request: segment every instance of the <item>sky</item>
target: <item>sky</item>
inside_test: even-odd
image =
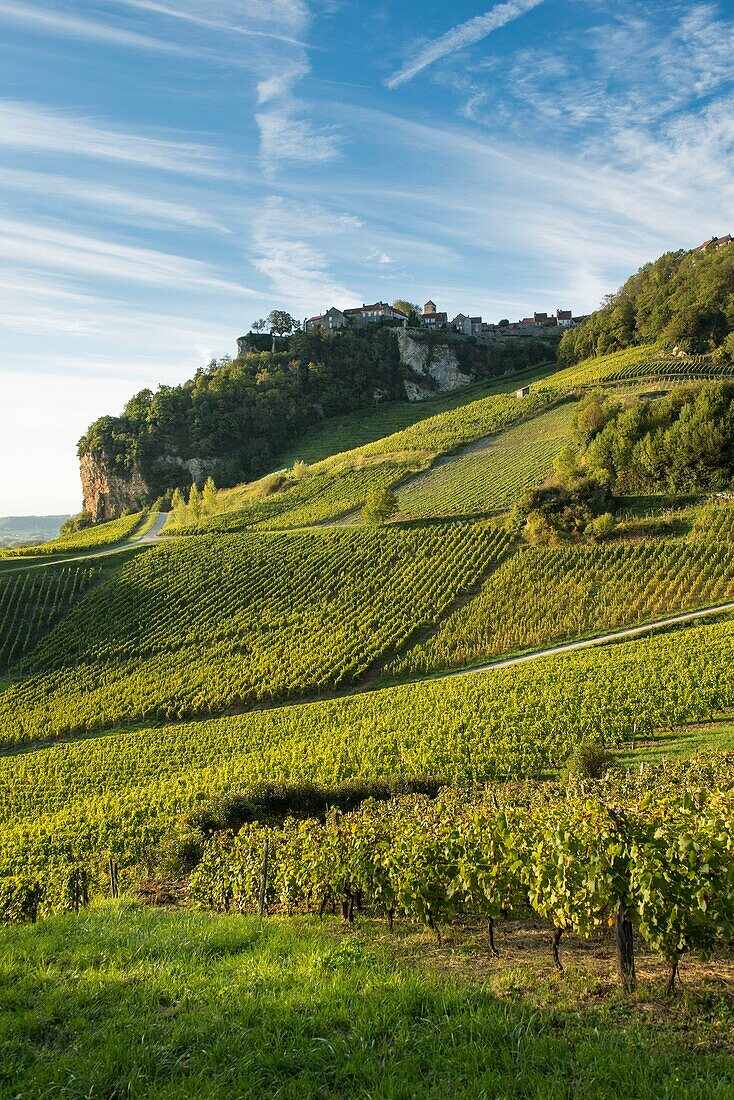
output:
[[[0,0],[0,515],[75,512],[82,506],[75,444],[89,423],[102,414],[118,414],[129,397],[143,387],[180,383],[212,358],[236,352],[236,338],[275,307],[302,318],[329,307],[402,297],[496,320],[559,307],[587,313],[648,259],[734,230],[734,0],[716,3],[577,0],[466,0],[449,4],[423,0]]]

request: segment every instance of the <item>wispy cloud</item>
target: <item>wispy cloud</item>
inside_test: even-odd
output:
[[[406,61],[401,69],[385,81],[387,87],[394,88],[409,81],[426,68],[447,56],[476,43],[539,5],[544,0],[509,0],[509,2],[497,4],[489,11],[454,27],[434,41],[423,45]]]
[[[274,196],[266,200],[261,217],[257,220],[253,234],[254,266],[269,280],[274,292],[293,309],[310,313],[315,308],[322,308],[324,302],[344,304],[360,300],[354,292],[348,289],[332,275],[327,254],[318,246],[349,239],[350,232],[361,228],[361,222],[350,215],[331,211],[315,204],[306,205]]]
[[[49,34],[106,43],[113,45],[174,54],[190,54],[189,50],[184,47],[163,38],[159,39],[120,27],[85,18],[60,10],[52,10],[11,0],[0,0],[0,22],[19,24]]]
[[[332,160],[339,154],[340,136],[333,127],[329,129],[320,129],[308,118],[303,105],[294,97],[287,95],[267,110],[256,113],[255,118],[260,129],[261,141],[260,155],[265,172],[269,176],[284,162],[303,165],[321,163]]]
[[[159,170],[214,177],[224,174],[219,151],[203,145],[155,138],[134,132],[111,128],[76,117],[72,113],[34,104],[5,100],[0,102],[0,147],[44,153],[117,161]]]
[[[559,39],[539,40],[509,55],[484,57],[470,69],[451,75],[454,90],[465,97],[460,114],[500,132],[547,140],[551,127],[571,128],[588,149],[597,134],[600,151],[608,144],[610,135],[626,129],[652,127],[681,111],[690,111],[699,101],[719,92],[734,81],[734,25],[715,4],[705,3],[672,9],[656,3],[619,1],[611,12],[600,9],[581,37],[568,44]],[[593,5],[586,6],[587,16],[594,16]]]
[[[219,277],[209,264],[183,256],[152,249],[135,247],[43,225],[0,218],[0,257],[28,268],[46,268],[57,271],[90,275],[102,280],[126,280],[160,286],[209,288],[254,298],[263,297],[259,292]]]
[[[299,36],[305,32],[309,21],[307,5],[300,0],[271,0],[267,3],[257,0],[251,0],[246,4],[224,0],[210,0],[205,9],[206,15],[202,14],[202,5],[196,0],[181,0],[175,8],[155,0],[118,0],[130,8],[155,14],[216,31],[232,32],[247,37],[258,38],[305,48],[306,42]],[[256,26],[259,21],[267,22],[266,26]]]
[[[127,189],[72,178],[54,173],[0,168],[0,191],[11,191],[27,195],[31,194],[48,198],[56,205],[58,199],[70,199],[89,208],[98,209],[115,220],[145,226],[175,226],[228,233],[229,229],[209,214],[188,204],[158,198]]]

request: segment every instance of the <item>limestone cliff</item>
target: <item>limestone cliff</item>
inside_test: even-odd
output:
[[[80,472],[83,492],[84,510],[91,514],[97,522],[118,518],[126,511],[140,508],[151,502],[154,493],[136,462],[130,472],[123,475],[115,472],[109,459],[103,451],[92,451],[80,455]],[[184,460],[178,456],[165,455],[158,461],[186,470],[183,479],[174,478],[173,483],[181,480],[184,486],[196,482],[201,488],[207,476],[215,471],[220,460],[215,458],[205,460],[197,457]]]
[[[397,334],[401,363],[410,368],[417,378],[405,380],[404,384],[406,395],[411,401],[424,399],[437,392],[445,392],[454,390],[472,381],[471,377],[460,370],[456,355],[448,343],[437,343],[431,340],[417,338],[406,330],[399,330]],[[426,379],[426,383],[422,385],[420,375]]]
[[[136,464],[131,472],[124,476],[114,472],[106,455],[102,452],[87,452],[80,456],[80,472],[83,494],[84,510],[93,516],[96,522],[118,518],[124,511],[141,507],[149,495],[149,488]]]

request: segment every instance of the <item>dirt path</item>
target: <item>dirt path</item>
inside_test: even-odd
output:
[[[427,679],[438,680],[504,668],[546,657],[636,637],[650,632],[712,616],[734,611],[734,601],[725,604],[683,613],[638,626],[624,628],[585,639],[563,643],[547,648],[466,668],[440,673]]]

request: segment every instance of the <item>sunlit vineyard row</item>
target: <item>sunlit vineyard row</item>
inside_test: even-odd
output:
[[[136,532],[142,526],[147,514],[142,511],[84,529],[69,535],[43,543],[26,547],[17,547],[0,550],[0,557],[19,557],[45,555],[56,555],[108,547],[126,539]]]
[[[173,818],[217,794],[244,790],[258,781],[312,781],[330,785],[352,779],[388,779],[398,776],[430,776],[452,783],[477,783],[514,776],[537,776],[560,767],[578,743],[593,740],[612,745],[649,736],[656,730],[711,719],[734,707],[731,664],[734,653],[734,622],[728,621],[594,651],[548,658],[528,665],[201,722],[129,731],[56,745],[0,759],[0,805],[6,822],[0,830],[0,875],[43,872],[72,862],[116,858],[122,868],[143,868]]]
[[[27,660],[27,670],[36,674],[13,685],[0,695],[0,743],[8,744],[150,718],[181,718],[213,713],[263,700],[300,696],[338,689],[364,676],[375,663],[396,653],[418,632],[436,623],[459,594],[471,589],[511,546],[507,533],[475,525],[404,530],[338,529],[332,531],[200,537],[160,546],[135,557],[112,579],[78,604]]]
[[[703,508],[697,518],[691,533],[692,538],[714,539],[734,542],[734,503],[726,504],[712,504]]]
[[[553,374],[549,379],[538,384],[539,390],[548,385],[555,387],[586,386],[604,382],[621,382],[647,379],[663,382],[668,381],[679,382],[730,377],[734,374],[734,364],[716,364],[699,357],[681,358],[665,356],[657,347],[650,345],[636,346],[606,355],[589,359]]]
[[[509,428],[483,446],[456,457],[420,475],[399,490],[399,514],[411,517],[421,517],[476,514],[506,507],[518,499],[524,489],[543,480],[550,470],[554,459],[570,437],[575,403],[568,402],[518,425]]]
[[[514,395],[490,396],[439,414],[377,441],[329,458],[310,467],[300,477],[266,478],[237,494],[221,498],[242,504],[246,493],[250,493],[248,506],[207,519],[198,525],[179,528],[185,531],[215,530],[228,531],[256,525],[271,528],[303,526],[343,514],[362,505],[369,491],[393,485],[410,473],[427,468],[437,457],[504,429],[512,424],[545,408],[556,396],[554,390],[546,388],[541,394],[532,394],[519,402]]]
[[[8,667],[32,649],[41,634],[62,617],[72,605],[101,575],[101,566],[80,563],[72,565],[59,565],[41,569],[32,569],[0,576],[0,668]]]
[[[475,664],[484,659],[671,615],[679,611],[734,600],[734,541],[694,540],[629,542],[608,546],[567,546],[559,548],[529,548],[502,564],[486,582],[481,592],[444,621],[435,633],[386,667],[385,676],[389,678]]]
[[[471,796],[468,792],[445,789],[435,801],[425,796],[408,796],[385,803],[370,801],[350,814],[332,810],[324,820],[290,821],[279,827],[244,825],[237,835],[222,832],[211,839],[191,877],[190,895],[204,907],[222,910],[254,911],[260,902],[264,844],[269,848],[265,903],[280,910],[321,912],[338,905],[346,918],[353,919],[355,903],[392,921],[398,913],[435,929],[468,917],[488,921],[488,950],[496,954],[495,921],[532,914],[548,921],[558,934],[573,933],[586,937],[615,921],[629,921],[632,946],[627,954],[624,981],[633,986],[634,937],[637,933],[668,963],[671,989],[681,957],[690,950],[707,957],[716,941],[734,932],[734,826],[733,755],[707,754],[688,763],[639,775],[561,788],[523,784]]]

